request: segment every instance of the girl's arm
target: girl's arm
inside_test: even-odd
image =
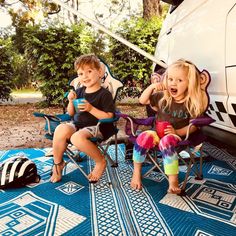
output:
[[[139,99],[139,102],[144,105],[146,105],[150,104],[150,97],[154,92],[163,91],[165,88],[163,83],[159,82],[158,83],[154,83],[150,85],[144,90]]]
[[[188,126],[186,126],[180,129],[177,129],[176,132],[177,135],[180,136],[186,136],[187,132]],[[194,132],[198,129],[196,126],[191,126],[190,129],[189,134],[190,134]]]
[[[182,128],[178,129],[174,129],[172,125],[171,125],[167,126],[167,127],[164,132],[166,134],[175,134],[181,137],[186,136],[187,132],[188,126],[186,126]],[[193,133],[194,132],[198,129],[196,126],[191,126],[190,129],[189,134]]]

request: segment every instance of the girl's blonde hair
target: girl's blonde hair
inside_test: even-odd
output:
[[[166,88],[167,88],[168,71],[173,68],[178,68],[185,71],[188,81],[188,87],[185,96],[186,98],[184,102],[185,106],[189,113],[192,118],[194,118],[200,115],[206,111],[208,104],[208,97],[206,93],[206,91],[201,89],[201,79],[200,72],[197,68],[192,62],[181,59],[180,59],[170,65],[167,69],[164,77],[163,82]],[[170,107],[173,101],[173,99],[168,90],[164,90],[164,94],[163,98],[159,101],[159,107],[163,109]]]
[[[97,69],[98,71],[101,67],[101,64],[99,58],[93,54],[85,54],[87,55],[83,55],[77,58],[76,59],[74,63],[74,67],[76,72],[79,68],[83,68],[85,65],[92,66],[90,67]]]

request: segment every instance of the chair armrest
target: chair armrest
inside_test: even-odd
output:
[[[51,115],[49,115],[42,113],[35,112],[32,114],[36,117],[41,117],[46,119],[47,118],[50,120],[55,121],[59,121],[60,123],[61,119],[59,117]]]
[[[100,119],[97,121],[101,124],[102,123],[111,123],[115,122],[119,120],[119,117],[116,116],[112,118]]]
[[[186,141],[189,137],[190,131],[191,126],[195,126],[199,128],[204,127],[202,126],[206,126],[216,121],[212,118],[208,116],[201,116],[203,117],[198,117],[194,119],[191,119],[188,127],[185,139]]]
[[[206,126],[216,121],[212,118],[208,116],[203,116],[201,117],[200,117],[193,119],[190,120],[190,123],[195,126],[198,127]]]
[[[154,120],[155,122],[155,117],[139,118],[135,118],[130,116],[126,114],[120,113],[119,112],[115,114],[120,118],[120,117],[126,120],[126,125],[127,125],[129,121],[130,126],[129,126],[131,134],[131,135],[135,137],[136,136],[135,131],[136,131],[134,127],[137,126],[141,126],[139,125],[146,126],[153,126]]]

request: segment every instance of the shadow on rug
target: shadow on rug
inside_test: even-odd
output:
[[[139,235],[235,235],[236,229],[236,158],[229,162],[217,160],[205,162],[203,168],[204,179],[198,182],[190,175],[186,190],[187,195],[182,197],[167,193],[167,182],[164,177],[157,172],[153,172],[143,180],[144,189],[140,191],[133,191],[129,185],[132,173],[132,163],[124,160],[125,145],[119,144],[119,168],[107,168],[100,181],[96,184],[90,184],[76,168],[74,164],[70,163],[64,168],[62,181],[55,184],[49,183],[52,162],[52,158],[44,155],[50,149],[32,149],[0,151],[0,162],[12,157],[17,156],[25,156],[32,160],[37,165],[38,173],[41,177],[40,183],[17,189],[0,190],[0,235],[128,235],[132,236]],[[90,172],[94,165],[90,158],[85,158],[80,164],[85,171]],[[180,182],[184,180],[186,168],[180,165]],[[109,153],[112,157],[115,151],[113,145],[109,149]]]

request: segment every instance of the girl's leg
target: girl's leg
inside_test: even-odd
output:
[[[143,132],[137,137],[136,142],[134,146],[133,153],[133,157],[134,169],[130,185],[134,189],[141,190],[142,188],[142,182],[141,178],[142,178],[141,174],[142,168],[142,164],[145,160],[147,151],[150,149],[155,147],[159,142],[159,138],[156,133],[157,132],[153,131],[148,130]]]
[[[177,145],[180,140],[180,138],[176,135],[169,134],[169,135],[164,136],[160,141],[159,145],[159,149],[161,150],[163,158],[164,168],[165,174],[168,175],[169,181],[169,187],[168,192],[176,194],[178,194],[182,191],[179,187],[178,178],[179,169],[178,171],[178,156],[175,150],[176,145]]]
[[[141,175],[142,169],[142,163],[134,162],[133,161],[134,167],[133,173],[130,185],[133,189],[140,190],[142,189],[142,179],[141,181],[142,177]]]
[[[88,139],[92,137],[92,134],[87,131],[89,130],[83,129],[82,129],[75,133],[71,136],[71,140],[72,144],[76,146],[79,150],[85,153],[86,153],[86,155],[91,157],[95,162],[95,166],[91,173],[88,176],[90,181],[98,181],[101,177],[106,167],[106,162],[105,158],[101,153],[98,147]]]
[[[67,142],[70,138],[72,134],[76,131],[75,127],[71,124],[60,124],[56,129],[54,133],[53,142],[53,152],[54,164],[52,170],[52,175],[50,179],[50,181],[54,183],[60,181],[62,177],[62,171],[65,165],[65,164],[63,160],[63,155],[66,149],[68,144]]]

